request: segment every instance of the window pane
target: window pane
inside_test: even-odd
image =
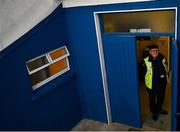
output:
[[[47,56],[43,56],[43,57],[37,59],[27,63],[27,65],[30,71],[34,70],[48,63],[48,61],[46,57]]]
[[[170,33],[174,32],[175,26],[174,28],[175,18],[175,10],[164,10],[162,11],[148,11],[136,12],[132,12],[114,13],[102,14],[103,22],[103,26],[104,32],[130,32],[130,30],[136,32],[145,32]],[[142,29],[146,29],[146,31],[142,31]]]
[[[57,50],[51,53],[50,54],[51,58],[54,60],[62,56],[67,54],[67,52],[65,48],[64,48]]]
[[[49,70],[51,75],[53,75],[67,68],[68,66],[67,62],[67,58],[63,59],[49,66]]]
[[[67,68],[68,66],[67,62],[67,58],[61,60],[59,61],[58,61],[55,63],[37,72],[32,74],[31,76],[30,74],[30,78],[32,85],[33,85],[37,84],[43,81],[44,80],[45,80],[50,77],[63,70]]]
[[[30,79],[32,84],[33,85],[37,84],[50,77],[50,75],[48,67],[45,68],[35,73],[30,75]]]

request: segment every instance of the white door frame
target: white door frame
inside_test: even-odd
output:
[[[144,9],[128,10],[118,10],[108,11],[104,11],[94,12],[94,21],[95,25],[96,33],[98,48],[100,62],[101,72],[103,86],[104,96],[106,109],[107,121],[109,125],[112,121],[112,118],[110,104],[109,94],[108,87],[107,77],[105,63],[103,48],[102,39],[101,33],[100,26],[99,14],[114,13],[127,12],[134,12],[147,11],[151,11],[168,10],[173,10],[171,9],[175,10],[175,24],[174,22],[175,28],[175,41],[177,41],[177,12],[178,8],[176,7],[170,7],[166,8],[152,8]]]

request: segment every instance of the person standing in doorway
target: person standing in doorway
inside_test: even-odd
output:
[[[168,114],[168,112],[164,110],[163,111],[162,105],[164,101],[165,96],[166,86],[168,78],[168,74],[167,61],[165,57],[161,54],[158,46],[156,45],[153,45],[149,46],[149,54],[143,61],[143,69],[145,84],[147,90],[149,95],[149,100],[150,110],[152,113],[152,119],[157,122],[159,114]]]

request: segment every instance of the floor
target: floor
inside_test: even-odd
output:
[[[83,119],[79,124],[72,129],[72,131],[122,131],[135,130],[133,131],[138,130],[153,130],[151,131],[155,130],[154,131],[160,130],[162,129],[154,128],[150,127],[145,125],[146,126],[142,126],[144,127],[140,129],[125,125],[118,123],[113,123],[109,125],[105,124],[107,123],[98,122],[100,121],[95,121],[91,120]]]
[[[72,130],[73,131],[163,131],[170,130],[170,128],[166,127],[168,122],[167,123],[167,118],[169,118],[169,115],[160,115],[158,121],[156,121],[156,122],[151,119],[151,117],[148,117],[143,124],[143,127],[139,129],[139,128],[132,127],[127,125],[125,125],[118,123],[112,123],[109,125],[105,123],[97,121],[85,119],[81,120]]]
[[[153,121],[151,117],[151,114],[149,110],[148,99],[148,95],[144,88],[141,87],[141,105],[142,119],[143,125],[142,123],[142,128],[135,128],[131,126],[124,125],[119,123],[111,123],[110,125],[106,125],[108,124],[102,122],[85,119],[81,120],[72,130],[73,131],[122,131],[120,130],[125,131],[159,131],[157,130],[164,131],[170,131],[171,127],[171,113],[170,109],[171,103],[171,94],[170,83],[167,87],[166,91],[166,95],[163,107],[165,109],[168,111],[168,115],[159,115],[159,117],[157,121]]]
[[[163,107],[164,110],[168,111],[168,115],[160,115],[158,120],[159,121],[155,122],[151,119],[151,114],[149,106],[149,103],[148,94],[145,88],[145,86],[144,88],[142,84],[141,87],[141,109],[142,119],[144,123],[144,125],[150,127],[159,129],[164,130],[170,130],[171,128],[171,89],[170,84],[171,86],[170,82],[168,85],[167,83],[166,92],[165,99],[162,107]]]

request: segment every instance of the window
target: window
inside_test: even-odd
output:
[[[164,33],[171,33],[175,32],[175,26],[174,28],[175,20],[175,10],[171,9],[173,10],[166,10],[148,11],[129,12],[110,13],[101,14],[103,23],[103,29],[105,33],[117,33],[115,32],[123,33],[127,33],[132,32],[130,33],[143,32]]]
[[[34,90],[45,84],[50,81],[68,71],[69,69],[70,71],[69,63],[68,59],[69,53],[66,46],[64,46],[62,47],[45,54],[30,60],[27,62],[26,63],[26,64],[29,74],[33,89]]]

